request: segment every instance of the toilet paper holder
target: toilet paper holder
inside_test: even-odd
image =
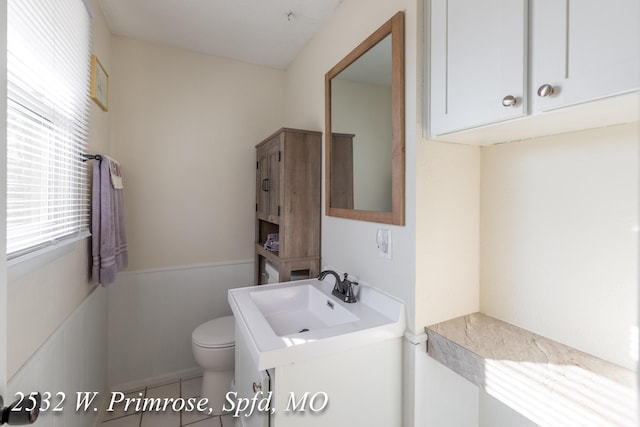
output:
[[[0,425],[6,424],[11,425],[20,425],[33,424],[37,419],[39,415],[42,398],[40,392],[34,392],[17,400],[5,408],[2,397],[0,395]]]

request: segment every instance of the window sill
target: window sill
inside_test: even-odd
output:
[[[9,282],[16,280],[34,271],[39,269],[71,252],[75,249],[78,242],[85,239],[91,235],[87,230],[74,236],[51,245],[17,257],[7,261],[7,277]]]

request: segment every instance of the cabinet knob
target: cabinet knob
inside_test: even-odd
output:
[[[508,95],[504,97],[502,101],[502,105],[506,107],[511,107],[516,106],[517,102],[517,98],[511,95]]]
[[[539,97],[547,97],[553,94],[554,94],[555,90],[554,87],[549,84],[544,84],[538,88],[537,93]]]
[[[262,391],[262,384],[260,383],[253,382],[253,392],[256,393],[259,391]]]

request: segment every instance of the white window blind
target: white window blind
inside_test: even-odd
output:
[[[90,18],[82,0],[8,0],[7,8],[7,255],[11,259],[88,231],[89,217],[89,190],[87,169],[81,158],[87,143],[90,69]]]

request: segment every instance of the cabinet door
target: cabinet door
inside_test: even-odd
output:
[[[527,5],[525,0],[432,0],[430,11],[430,67],[430,135],[437,135],[522,116],[527,113],[526,85],[527,55]],[[509,96],[515,98],[515,104],[506,106],[509,102]]]
[[[258,218],[267,219],[269,214],[270,204],[270,195],[267,188],[269,177],[269,161],[268,150],[264,149],[257,149],[256,192],[256,209]]]
[[[280,144],[275,144],[268,149],[267,157],[268,155],[269,175],[266,183],[266,187],[269,199],[268,219],[273,222],[277,222],[280,215],[280,161],[281,159]]]
[[[237,398],[252,399],[255,395],[259,401],[265,402],[269,395],[271,386],[269,377],[267,371],[259,371],[250,354],[247,341],[249,332],[237,322],[236,327],[235,368],[234,375]],[[237,418],[243,427],[267,427],[269,424],[269,411],[260,411],[255,408],[249,417],[244,415],[249,415],[250,407]],[[267,403],[262,403],[263,407]]]
[[[333,208],[354,209],[354,195],[353,188],[354,177],[353,171],[354,167],[353,160],[353,139],[355,135],[351,134],[341,134],[333,133],[331,143],[331,181],[330,204]]]
[[[611,0],[604,2],[592,0],[532,0],[531,59],[532,63],[531,84],[534,111],[543,111],[627,92],[638,89],[640,76],[639,57],[640,45],[639,38],[639,0]],[[543,85],[550,85],[554,90],[551,95],[541,96],[537,93]]]
[[[266,145],[261,147],[257,151],[256,195],[257,213],[257,217],[271,222],[278,223],[280,214],[280,157],[281,159],[279,138]]]

